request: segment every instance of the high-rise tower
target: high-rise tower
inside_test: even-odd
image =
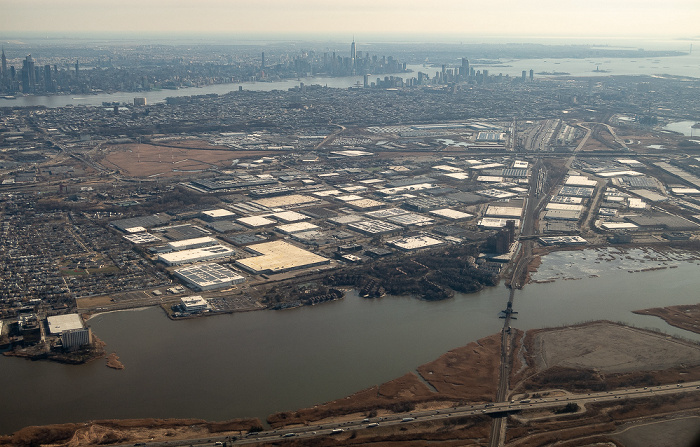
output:
[[[51,66],[48,64],[44,66],[44,81],[45,91],[50,92],[54,91],[53,90],[53,82],[52,77]]]
[[[33,93],[35,89],[36,83],[35,63],[31,55],[28,55],[23,62],[22,73],[22,91],[25,93]]]
[[[1,70],[0,74],[3,79],[7,76],[7,61],[6,56],[4,51],[4,47],[3,46],[2,51],[0,58],[1,60]]]

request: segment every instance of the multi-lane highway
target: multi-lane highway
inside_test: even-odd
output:
[[[155,447],[172,446],[210,446],[226,444],[231,445],[242,445],[281,440],[288,438],[301,439],[326,436],[342,436],[352,431],[361,430],[373,430],[381,427],[394,426],[479,415],[488,415],[499,418],[507,414],[530,410],[563,407],[569,403],[577,403],[581,408],[587,404],[609,402],[619,402],[631,399],[638,399],[664,395],[700,393],[700,381],[648,387],[629,388],[612,391],[579,394],[570,393],[549,397],[524,399],[490,403],[478,403],[439,410],[418,411],[396,414],[389,416],[359,419],[342,422],[314,425],[285,429],[270,430],[247,434],[237,438],[225,436],[162,442],[148,442],[139,445]]]

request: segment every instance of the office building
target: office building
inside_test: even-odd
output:
[[[64,350],[74,350],[87,345],[91,344],[91,328],[82,328],[80,329],[75,329],[63,331],[61,334],[61,339],[62,345]]]
[[[47,64],[47,65],[44,66],[44,81],[45,89],[48,93],[53,91],[53,82],[52,75],[51,66]]]
[[[36,82],[35,63],[30,53],[23,62],[22,73],[22,91],[25,93],[33,93],[35,90]]]
[[[201,312],[207,310],[209,306],[208,302],[201,296],[190,296],[181,298],[181,306],[184,311],[190,313]]]
[[[467,58],[462,58],[462,63],[460,73],[465,78],[469,77],[470,73],[470,69],[469,62]]]

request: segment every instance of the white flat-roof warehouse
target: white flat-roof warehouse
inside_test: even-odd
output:
[[[462,212],[457,210],[453,210],[448,208],[443,209],[433,210],[429,212],[430,214],[449,219],[453,220],[457,220],[466,219],[474,216],[471,214]]]
[[[591,180],[585,176],[576,175],[572,175],[567,178],[565,185],[569,186],[592,187],[597,185],[597,181]]]
[[[83,322],[80,316],[76,313],[72,314],[67,314],[47,317],[47,321],[49,328],[49,332],[53,335],[59,335],[65,331],[80,329],[84,328]]]
[[[211,290],[231,286],[245,281],[244,277],[224,266],[214,263],[203,264],[185,267],[174,271],[174,275],[185,282],[190,288],[201,291]]]
[[[550,209],[545,212],[544,219],[547,220],[558,220],[577,221],[581,215],[581,211],[577,210],[555,209]]]
[[[520,218],[522,211],[522,207],[513,207],[499,206],[489,205],[486,211],[485,216],[493,217],[514,218]]]
[[[223,258],[231,256],[236,252],[232,249],[222,245],[213,245],[215,246],[178,251],[159,255],[158,260],[168,265],[178,265],[203,261]]]
[[[245,217],[236,219],[236,221],[248,227],[253,228],[261,227],[274,224],[276,223],[276,221],[260,216],[251,216],[249,217]]]
[[[375,200],[366,198],[363,199],[353,200],[345,203],[353,208],[360,210],[376,209],[381,207],[385,205],[385,203],[380,201]]]
[[[167,244],[167,247],[173,251],[179,251],[189,249],[199,248],[214,245],[218,243],[217,239],[207,236],[203,237],[195,238],[177,241],[173,241]]]
[[[320,228],[319,226],[306,222],[296,222],[298,223],[293,223],[282,225],[275,227],[275,230],[281,233],[286,234],[291,234],[300,232],[305,231],[316,230]]]
[[[307,216],[298,212],[292,211],[285,211],[281,212],[278,212],[271,215],[273,217],[278,220],[283,222],[290,223],[309,219],[309,216]]]
[[[247,248],[261,255],[248,258],[237,260],[236,264],[246,270],[256,274],[267,273],[280,273],[292,270],[312,267],[316,266],[329,264],[331,260],[315,254],[284,241],[274,241],[252,245]]]
[[[395,240],[389,242],[387,243],[398,248],[402,250],[407,251],[415,250],[423,248],[431,247],[444,244],[444,241],[429,236],[422,235],[418,236],[413,236]]]
[[[479,220],[478,225],[483,228],[489,228],[494,229],[506,227],[505,226],[508,220],[514,220],[516,229],[519,227],[520,221],[518,220],[502,218],[491,218],[485,217]]]
[[[146,232],[140,232],[142,233],[129,234],[122,236],[127,240],[135,244],[143,244],[150,243],[159,242],[162,240],[156,236]]]
[[[235,218],[235,213],[225,209],[214,209],[212,210],[204,211],[201,213],[204,220],[211,221],[231,219]]]

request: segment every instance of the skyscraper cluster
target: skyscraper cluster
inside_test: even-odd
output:
[[[1,60],[0,73],[0,92],[5,93],[14,93],[21,92],[26,94],[47,93],[53,93],[57,91],[57,87],[56,76],[58,69],[56,65],[52,66],[47,64],[42,67],[37,66],[31,54],[27,55],[22,61],[22,66],[18,74],[14,66],[8,66],[4,47],[0,56]]]

